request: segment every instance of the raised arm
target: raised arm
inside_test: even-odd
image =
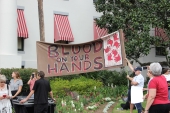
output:
[[[27,83],[29,86],[32,78],[32,75]]]
[[[128,59],[126,58],[124,59],[127,61],[128,65],[132,72],[134,72],[134,69],[132,65]]]

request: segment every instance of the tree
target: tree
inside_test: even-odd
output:
[[[127,57],[134,60],[140,64],[141,65],[145,65],[139,61],[138,58],[148,55],[151,49],[151,48],[159,46],[164,47],[166,50],[169,46],[169,36],[167,41],[163,38],[156,36],[151,36],[150,33],[151,28],[157,28],[155,27],[161,28],[165,30],[167,35],[169,35],[170,23],[170,5],[169,0],[97,0],[94,4],[97,12],[104,13],[101,17],[96,19],[96,24],[102,28],[107,28],[110,33],[119,29],[123,29],[126,43],[125,44],[125,49]],[[165,56],[168,61],[168,52],[166,52]]]
[[[38,0],[38,10],[39,18],[39,22],[40,36],[40,41],[45,41],[45,37],[44,24],[44,20],[43,7],[43,0]]]

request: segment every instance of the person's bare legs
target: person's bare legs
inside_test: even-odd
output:
[[[130,102],[130,113],[133,113],[134,104],[131,104]]]

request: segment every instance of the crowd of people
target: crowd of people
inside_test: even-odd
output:
[[[163,69],[161,65],[158,63],[151,63],[147,68],[147,75],[149,78],[148,84],[147,88],[143,88],[144,86],[144,78],[142,74],[141,73],[143,69],[142,67],[138,67],[134,68],[127,58],[125,60],[127,61],[128,65],[132,72],[134,72],[135,76],[131,77],[127,74],[127,78],[130,82],[129,88],[128,91],[128,98],[127,100],[130,105],[130,113],[134,113],[133,112],[134,105],[137,110],[138,113],[169,113],[170,111],[170,70],[169,68],[165,68]],[[44,79],[45,75],[43,71],[42,71],[35,73],[34,71],[27,83],[30,87],[30,92],[28,96],[24,99],[19,102],[22,104],[27,101],[30,97],[34,97],[34,113],[47,113],[48,111],[48,94],[50,94],[51,98],[55,101],[50,85],[49,81],[48,81]],[[14,99],[21,94],[23,83],[23,82],[18,72],[13,72],[12,74],[12,78],[9,83],[10,84],[6,84],[6,80],[7,80],[5,75],[0,75],[0,113],[12,113],[12,107],[16,108],[15,107],[12,103],[11,99]],[[142,103],[145,98],[147,100],[146,105],[143,109],[141,102]],[[143,91],[146,90],[147,92],[143,97]]]
[[[127,102],[129,105],[130,113],[134,113],[133,112],[134,105],[139,113],[170,113],[170,69],[168,68],[162,68],[162,66],[158,63],[155,62],[150,64],[150,66],[147,66],[147,75],[149,78],[147,88],[143,88],[144,86],[144,78],[142,74],[141,76],[141,72],[143,69],[143,67],[138,67],[134,68],[127,58],[124,60],[126,60],[128,65],[131,70],[135,75],[134,77],[129,77],[131,76],[127,75],[127,78],[130,82],[130,86],[128,90],[128,97]],[[141,103],[145,100],[143,99],[146,99],[146,106],[143,108]],[[127,109],[127,108],[127,104],[125,104],[126,106],[123,106],[122,105],[122,109]],[[147,92],[143,97],[143,91],[147,91]]]
[[[45,75],[43,71],[39,71],[41,72],[33,72],[29,79],[27,83],[28,84],[30,88],[30,92],[28,96],[24,99],[19,102],[22,104],[28,100],[31,96],[34,97],[34,113],[47,113],[48,111],[48,93],[49,93],[53,101],[55,101],[54,97],[53,99],[53,94],[51,89],[49,81],[48,81],[44,79]],[[12,113],[12,108],[13,106],[15,110],[15,105],[13,104],[11,100],[14,99],[16,99],[16,97],[21,95],[22,88],[23,84],[23,82],[18,72],[12,72],[12,78],[9,83],[10,84],[6,84],[7,79],[5,75],[0,75],[0,113]]]

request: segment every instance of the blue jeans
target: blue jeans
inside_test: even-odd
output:
[[[135,106],[138,112],[139,113],[143,112],[142,111],[142,107],[141,103],[135,103]]]

